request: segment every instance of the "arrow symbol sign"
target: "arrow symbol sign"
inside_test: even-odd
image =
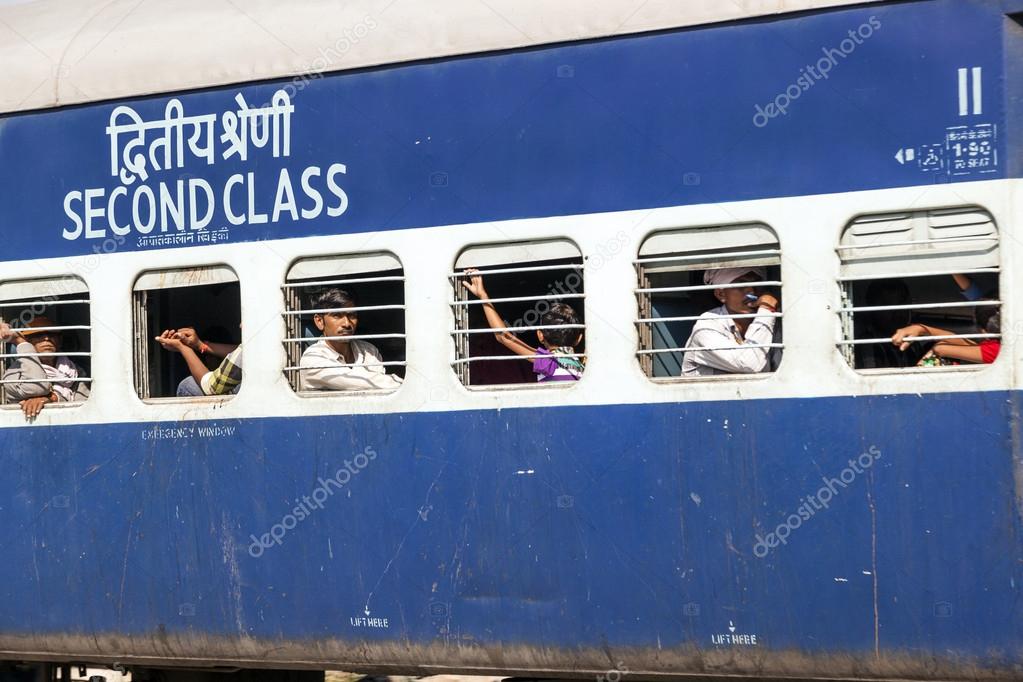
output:
[[[915,157],[915,150],[912,148],[908,148],[902,149],[901,147],[895,155],[896,160],[901,164],[913,161]]]
[[[730,619],[728,629],[730,633],[734,633],[736,629],[732,621]]]

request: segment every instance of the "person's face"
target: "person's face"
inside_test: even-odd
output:
[[[749,286],[739,286],[728,288],[715,290],[715,295],[720,302],[724,304],[729,311],[736,314],[749,313],[751,309],[747,302],[745,297],[749,294],[755,294],[755,288],[752,284],[759,281],[756,274],[750,272],[733,281],[733,284],[748,283]]]
[[[33,344],[36,352],[41,353],[54,353],[60,351],[61,341],[61,336],[59,332],[41,332],[30,335],[27,339]]]
[[[358,314],[355,312],[332,312],[334,313],[318,314],[314,316],[314,322],[319,330],[327,337],[334,337],[349,336],[354,334],[357,328],[358,322]]]
[[[886,311],[875,311],[868,313],[868,319],[873,327],[884,332],[894,331],[909,324],[911,317],[911,311],[905,310],[888,310]],[[878,295],[875,300],[868,301],[866,305],[871,306],[891,306],[904,305],[910,302],[897,291],[886,291]]]

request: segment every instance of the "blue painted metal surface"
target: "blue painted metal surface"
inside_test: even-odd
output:
[[[113,205],[117,225],[129,224],[133,192],[147,183],[159,197],[159,184],[202,177],[213,187],[217,208],[209,228],[230,227],[229,241],[238,241],[595,212],[1005,177],[1009,162],[1018,173],[1019,139],[1006,134],[1005,82],[1018,83],[1018,66],[1005,66],[1006,12],[1018,3],[938,0],[844,10],[334,75],[306,82],[294,93],[290,157],[274,158],[268,149],[253,150],[248,162],[223,158],[222,121],[217,121],[217,161],[212,165],[190,154],[183,168],[154,172]],[[8,259],[92,253],[113,235],[106,216],[95,218],[94,237],[61,238],[74,224],[63,209],[69,191],[103,190],[92,209],[105,212],[110,194],[121,184],[111,173],[111,148],[106,131],[116,104],[102,104],[5,118],[0,126],[0,185],[6,189],[0,215]],[[312,181],[329,206],[340,207],[323,178],[332,163],[345,164],[346,172],[335,177],[350,202],[342,216],[294,220],[286,213],[276,222],[229,225],[222,196],[232,174],[242,174],[243,183],[231,188],[233,209],[244,214],[252,186],[254,214],[272,212],[281,169],[288,169],[301,209],[315,206],[301,191],[300,176],[307,167],[320,166],[323,175]],[[222,114],[237,109],[234,97],[241,91],[251,108],[267,102],[288,81],[181,95],[184,116]],[[954,154],[948,128],[985,126],[985,166],[950,172],[950,164],[970,156],[961,146]],[[977,68],[982,85],[976,114],[971,80],[963,117],[956,73]],[[163,120],[169,96],[129,102],[144,121]],[[117,250],[138,249],[138,232],[133,230]],[[71,201],[71,213],[84,217],[83,196]],[[894,156],[903,149],[914,150],[900,162]],[[788,88],[795,100],[779,99]]]
[[[917,396],[652,405],[471,412],[5,430],[2,477],[5,561],[0,566],[0,633],[92,633],[248,636],[270,641],[324,639],[429,643],[483,642],[556,647],[721,647],[713,638],[735,629],[757,637],[756,651],[861,654],[909,652],[924,661],[977,659],[991,665],[1022,665],[1019,591],[1023,568],[1012,456],[1020,447],[1012,428],[1018,393]],[[281,544],[253,545],[346,463],[356,473],[280,536]],[[755,545],[836,477],[834,497],[761,559]],[[842,473],[863,452],[875,459],[855,477]],[[387,627],[357,627],[363,617],[387,619]],[[220,437],[203,437],[198,428],[221,427]],[[376,457],[355,460],[368,446]]]

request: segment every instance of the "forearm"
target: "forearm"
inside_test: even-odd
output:
[[[976,363],[983,363],[983,358],[980,346],[974,345],[955,344],[948,342],[937,342],[932,349],[932,352],[939,357],[962,360],[967,362]]]
[[[204,342],[210,353],[219,358],[224,358],[237,348],[237,344],[228,344],[212,342]]]
[[[485,302],[483,305],[484,312],[489,326],[496,331],[495,335],[498,342],[507,348],[520,355],[531,355],[535,353],[535,349],[518,338],[514,333],[506,331],[499,331],[507,328],[507,324],[497,311],[495,307],[484,297]]]
[[[210,371],[196,353],[190,347],[184,346],[181,349],[181,354],[187,365],[192,378],[200,385],[204,376]]]

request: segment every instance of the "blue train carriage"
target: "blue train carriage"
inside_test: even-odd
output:
[[[2,3],[0,49],[8,80],[0,95],[0,315],[12,329],[3,351],[0,607],[0,656],[11,679],[68,679],[70,664],[116,665],[178,681],[236,669],[236,679],[304,679],[331,668],[387,673],[451,672],[609,679],[702,676],[820,679],[1018,679],[1023,673],[1019,347],[1014,275],[1020,259],[1023,1],[940,0],[900,2],[664,3],[605,2],[577,8],[531,4],[300,3],[191,10],[49,1]],[[743,347],[697,345],[696,322],[722,301],[726,328],[759,325],[758,340]],[[537,382],[542,333],[567,381]],[[364,349],[358,381],[338,369],[337,347]],[[781,299],[738,314],[727,302],[747,290]],[[491,325],[468,270],[478,270],[500,319]],[[189,350],[163,347],[154,337],[188,327]],[[225,355],[244,373],[215,375]],[[719,365],[696,366],[697,353],[713,353]],[[905,326],[906,351],[890,341]]]

